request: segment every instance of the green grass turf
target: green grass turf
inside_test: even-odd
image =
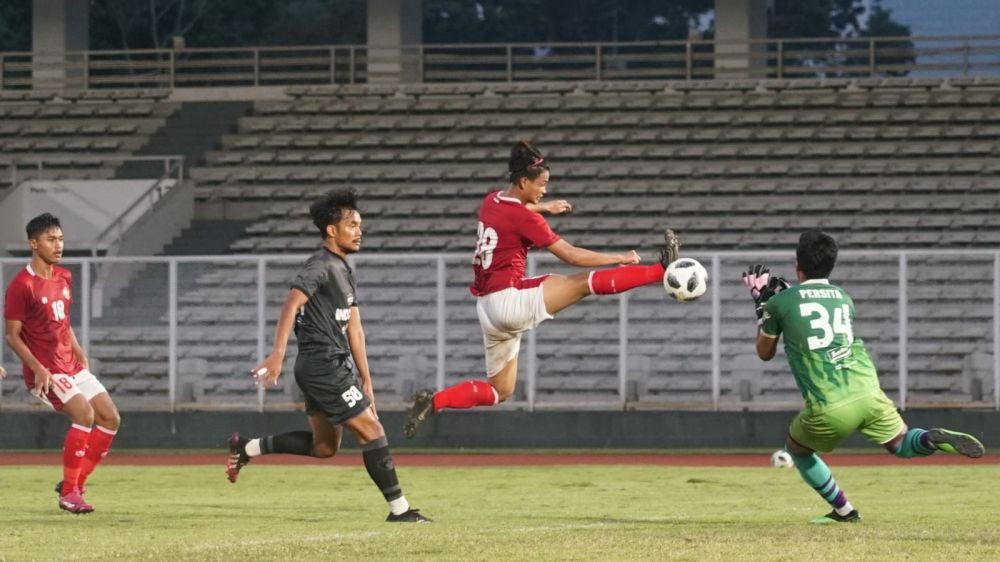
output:
[[[690,468],[630,466],[570,466],[475,468],[399,468],[402,484],[412,504],[437,521],[432,525],[385,524],[387,508],[361,467],[248,466],[237,485],[227,483],[221,467],[101,467],[91,480],[87,496],[99,511],[80,517],[59,511],[52,487],[60,475],[56,467],[0,467],[0,560],[154,559],[159,560],[716,560],[838,560],[928,560],[969,561],[1000,560],[1000,492],[994,484],[1000,476],[1000,466],[834,467],[836,477],[865,518],[856,525],[812,526],[806,520],[829,509],[792,469]]]

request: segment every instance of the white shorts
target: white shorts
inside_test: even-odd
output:
[[[81,394],[88,402],[96,396],[107,391],[101,382],[88,370],[84,369],[74,376],[63,374],[53,374],[48,395],[36,394],[37,387],[31,392],[43,402],[58,411],[70,400]]]
[[[532,329],[544,321],[553,318],[545,308],[543,293],[543,285],[527,289],[510,288],[477,298],[477,311],[483,334],[485,349],[486,370],[489,377],[496,375],[507,363],[518,355],[522,333]]]

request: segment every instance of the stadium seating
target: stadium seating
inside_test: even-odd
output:
[[[10,185],[13,176],[10,172],[11,163],[17,162],[17,177],[44,179],[110,179],[123,163],[117,158],[134,154],[165,121],[176,108],[176,104],[164,102],[167,92],[163,90],[95,90],[64,92],[36,92],[28,94],[4,89],[0,104],[0,173],[0,198]]]
[[[696,257],[717,251],[792,250],[799,231],[818,226],[834,234],[846,250],[870,249],[871,255],[843,259],[834,276],[857,300],[857,335],[868,343],[891,396],[900,393],[898,257],[878,255],[888,249],[994,250],[1000,241],[1000,86],[963,79],[844,80],[689,81],[685,82],[362,85],[291,87],[286,100],[257,102],[253,113],[191,172],[202,212],[236,210],[255,219],[231,249],[235,253],[304,255],[318,245],[304,202],[335,187],[354,186],[361,192],[365,231],[364,251],[356,263],[372,368],[383,405],[401,405],[414,388],[482,376],[483,358],[465,257],[446,261],[444,332],[439,335],[435,261],[377,259],[378,254],[441,253],[462,256],[472,251],[477,204],[490,188],[502,185],[508,148],[516,138],[534,137],[553,165],[549,196],[570,199],[574,214],[551,218],[551,225],[573,244],[607,250],[637,249],[650,258],[668,225],[681,233],[685,251]],[[627,326],[619,326],[619,298],[593,299],[563,313],[521,345],[537,354],[533,372],[523,360],[520,377],[536,381],[533,399],[539,406],[620,406],[623,368],[625,397],[632,407],[704,407],[712,401],[713,362],[719,365],[719,399],[723,407],[767,408],[798,403],[798,392],[782,361],[761,362],[754,356],[752,310],[737,280],[745,259],[721,259],[719,352],[713,357],[710,303],[673,304],[654,286],[627,296]],[[981,400],[971,392],[977,358],[991,347],[992,254],[958,257],[908,256],[907,394],[910,405],[938,405]],[[256,403],[256,391],[245,376],[257,355],[256,268],[216,263],[190,279],[178,297],[183,396],[193,404]],[[116,138],[101,134],[128,104],[141,131],[170,106],[145,100],[96,100],[74,116],[82,101],[38,100],[1,104],[0,142],[27,143],[89,143]],[[115,341],[123,329],[109,324],[94,330],[95,352],[119,395],[163,401],[168,338],[165,313],[144,327],[141,341]],[[296,263],[268,265],[266,343]],[[288,379],[267,403],[297,402],[297,394]],[[619,341],[628,341],[625,365],[618,363]],[[437,365],[440,341],[446,362],[441,374]],[[774,267],[790,276],[791,263],[774,263]],[[23,123],[17,111],[33,112]]]

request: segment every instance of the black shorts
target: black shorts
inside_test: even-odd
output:
[[[306,414],[324,413],[334,425],[338,425],[364,412],[371,404],[362,391],[362,384],[354,363],[348,355],[330,353],[326,350],[300,350],[294,365],[294,374],[296,382],[304,395]]]

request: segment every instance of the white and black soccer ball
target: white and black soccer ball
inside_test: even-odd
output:
[[[790,468],[794,466],[793,460],[790,454],[786,450],[780,449],[771,454],[771,466],[775,468]]]
[[[706,269],[696,260],[689,258],[681,258],[668,265],[664,274],[663,283],[666,293],[672,298],[681,302],[693,301],[703,295],[707,291],[708,275]]]

